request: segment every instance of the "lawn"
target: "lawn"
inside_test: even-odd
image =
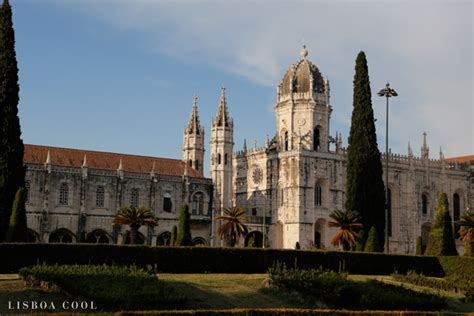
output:
[[[303,308],[308,307],[299,303],[292,297],[270,290],[265,287],[266,274],[158,274],[159,279],[167,282],[188,298],[187,302],[180,308],[185,309],[220,309],[243,308],[273,308],[277,307],[288,308]],[[57,307],[63,300],[72,300],[66,294],[54,293],[26,287],[16,274],[0,275],[0,316],[9,313],[7,301],[26,300],[33,300],[58,302]],[[474,304],[465,304],[460,302],[458,293],[444,293],[450,298],[449,310],[460,312],[474,312]],[[375,278],[388,282],[396,282],[387,276],[361,276],[357,275],[349,277],[356,280],[365,280]],[[409,285],[405,286],[420,290],[426,290],[426,288]],[[324,304],[320,303],[318,307],[325,308]],[[99,311],[103,308],[99,305]],[[62,310],[58,308],[57,312]]]

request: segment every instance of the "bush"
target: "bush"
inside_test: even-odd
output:
[[[130,308],[139,309],[173,307],[184,302],[184,296],[177,294],[173,288],[158,280],[152,269],[147,270],[139,269],[133,266],[126,267],[99,265],[37,265],[32,267],[20,269],[19,273],[22,278],[27,282],[34,285],[43,282],[47,282],[57,285],[63,290],[70,294],[86,298],[116,309]]]
[[[9,243],[1,243],[0,248],[0,253],[8,254],[8,260],[0,260],[0,273],[7,273],[16,272],[19,268],[45,262],[51,264],[111,264],[126,265],[135,264],[140,267],[156,264],[160,272],[173,273],[265,273],[277,261],[293,267],[296,259],[299,268],[306,269],[317,268],[321,266],[332,271],[339,271],[342,265],[349,274],[384,275],[389,275],[396,271],[403,274],[411,270],[431,276],[445,276],[437,257],[426,257],[372,253],[356,253],[352,252],[285,250],[254,248],[183,247],[157,247],[130,245],[74,244]]]
[[[191,246],[192,244],[192,240],[190,226],[190,218],[189,207],[186,203],[181,207],[180,212],[179,221],[179,225],[177,237],[175,243],[176,246]]]
[[[418,236],[416,240],[416,255],[423,255],[423,250],[422,237],[420,236]]]
[[[25,206],[26,192],[24,188],[20,187],[16,193],[15,198],[13,202],[12,212],[10,217],[9,226],[7,232],[7,241],[14,242],[27,242],[27,222],[26,211]]]
[[[449,214],[447,197],[446,193],[441,193],[439,197],[436,218],[435,216],[434,222],[430,230],[428,242],[425,254],[435,256],[453,256],[457,255],[452,224],[452,220],[450,214]]]
[[[378,252],[381,250],[380,249],[377,236],[377,232],[375,227],[371,227],[367,240],[365,244],[364,251],[367,252]]]
[[[387,284],[374,280],[364,282],[348,280],[346,273],[338,273],[331,271],[327,271],[321,268],[316,270],[287,269],[285,265],[278,264],[269,270],[268,274],[273,286],[291,292],[295,291],[305,299],[308,303],[320,300],[324,303],[336,308],[369,309],[391,310],[396,309],[427,310],[439,310],[445,306],[445,300],[440,296],[431,294],[418,292],[399,286]]]

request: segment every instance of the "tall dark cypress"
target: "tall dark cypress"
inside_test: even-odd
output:
[[[4,0],[3,4],[0,10],[0,240],[4,240],[15,195],[18,189],[24,186],[25,169],[23,162],[24,147],[21,138],[20,124],[18,114],[19,93],[18,74],[18,69],[15,50],[15,39],[12,20],[12,11],[8,0]]]
[[[383,248],[384,243],[385,221],[385,190],[383,180],[383,172],[380,153],[377,144],[375,123],[371,100],[371,93],[367,62],[365,54],[362,50],[358,55],[356,61],[354,81],[353,104],[352,120],[349,138],[347,166],[346,193],[346,209],[359,212],[362,216],[362,222],[367,236],[371,227],[375,227],[378,235],[379,247]]]

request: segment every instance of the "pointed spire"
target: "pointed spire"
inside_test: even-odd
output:
[[[51,173],[52,166],[51,159],[51,155],[49,150],[48,150],[46,159],[45,164],[45,169],[49,172],[47,173]]]
[[[442,149],[442,148],[440,145],[439,158],[440,160],[444,160],[444,155]]]
[[[270,145],[269,135],[267,133],[266,138],[266,147],[268,148]]]
[[[118,173],[119,178],[123,179],[124,175],[123,168],[122,160],[120,157],[119,165],[117,171],[117,175]]]
[[[257,141],[258,140],[254,139],[253,146],[253,147],[254,152],[257,148]]]
[[[191,134],[194,133],[200,134],[201,128],[198,112],[197,103],[197,96],[193,96],[193,103],[192,110],[188,124],[187,128],[187,132]]]
[[[155,169],[155,161],[153,161],[152,169],[150,173],[150,176],[153,178],[155,175],[156,174]]]
[[[245,152],[247,152],[247,148],[246,139],[244,139],[243,150]]]
[[[413,155],[412,146],[411,148],[411,144],[412,143],[408,142],[408,156],[412,157]]]
[[[227,127],[232,124],[232,122],[229,116],[226,99],[225,92],[225,88],[223,85],[221,88],[221,94],[217,112],[216,117],[214,123],[218,126],[222,126]]]
[[[87,168],[88,167],[87,164],[87,156],[85,153],[83,160],[82,168],[83,166],[83,168]]]
[[[48,150],[46,159],[45,164],[46,165],[51,165],[51,158],[50,151]]]
[[[427,145],[427,134],[425,131],[423,134],[423,145],[421,149],[421,155],[423,159],[428,159],[429,157],[429,147]]]

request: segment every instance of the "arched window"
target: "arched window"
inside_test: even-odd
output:
[[[221,162],[221,155],[219,152],[218,156],[218,160],[217,162],[220,166]]]
[[[226,152],[224,155],[224,164],[227,165],[228,161],[228,155]]]
[[[60,187],[59,198],[59,205],[68,205],[69,189],[68,184],[66,183],[62,183]]]
[[[133,188],[131,192],[130,203],[131,206],[134,207],[138,207],[139,205],[139,190],[137,188]]]
[[[285,131],[284,138],[284,145],[285,151],[288,151],[289,149],[289,142],[288,131]]]
[[[191,168],[192,166],[192,161],[193,160],[189,159],[188,164]]]
[[[426,215],[428,212],[428,201],[427,196],[424,192],[422,195],[422,214]]]
[[[321,184],[316,184],[315,188],[314,197],[314,202],[315,206],[321,206],[322,204],[322,189],[320,185]]]
[[[460,226],[457,222],[460,218],[460,199],[459,194],[455,193],[453,196],[453,210],[454,230],[456,240],[458,237],[459,239],[459,234]]]
[[[72,243],[75,239],[74,234],[70,231],[66,229],[62,228],[63,229],[58,229],[52,232],[49,237],[49,242],[52,243]]]
[[[25,182],[25,203],[29,203],[30,201],[30,182],[26,181],[28,182]]]
[[[157,236],[157,240],[156,242],[157,246],[168,246],[170,245],[171,233],[167,231],[166,231]]]
[[[387,194],[387,218],[388,236],[391,237],[392,235],[392,194],[391,189],[388,189]]]
[[[203,215],[204,209],[204,198],[203,194],[199,192],[199,193],[194,194],[192,202],[192,214],[195,215]]]
[[[98,186],[96,192],[96,201],[95,203],[96,207],[104,207],[105,197],[105,190],[103,186]]]
[[[168,193],[167,192],[164,196],[163,203],[163,211],[167,212],[171,212],[172,210],[172,206],[171,195]]]
[[[199,170],[199,160],[196,160],[195,163],[195,169],[198,170]]]
[[[204,238],[200,237],[196,237],[192,239],[192,245],[195,246],[205,246],[206,244],[206,240]]]
[[[315,151],[319,151],[320,149],[320,131],[318,127],[316,127],[314,128],[313,141],[313,147]]]

